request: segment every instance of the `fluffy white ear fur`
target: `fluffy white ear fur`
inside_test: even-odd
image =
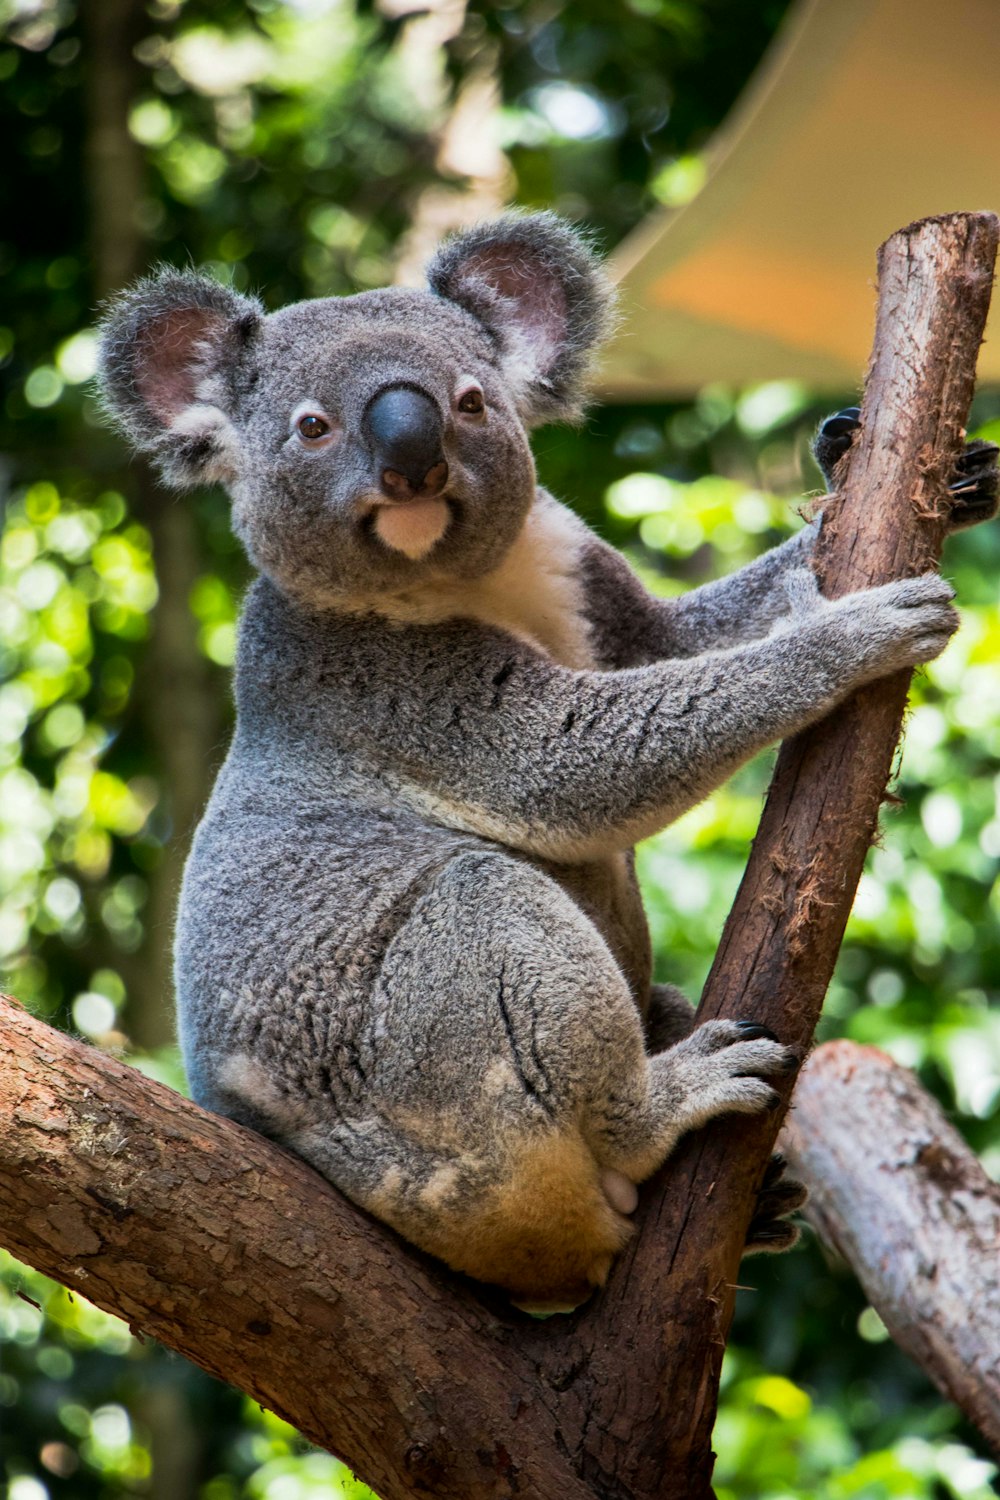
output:
[[[593,349],[611,329],[614,293],[584,237],[551,214],[510,215],[458,235],[440,248],[427,269],[431,290],[470,311],[492,336],[503,360],[504,374],[512,386],[526,422],[574,418],[583,404],[583,387]]]
[[[167,424],[170,433],[206,454],[200,468],[200,483],[225,482],[235,479],[238,473],[239,446],[238,435],[227,414],[218,406],[200,401],[196,401],[177,412]]]
[[[113,305],[102,327],[100,366],[102,394],[111,414],[137,447],[153,454],[165,479],[179,488],[236,477],[240,444],[229,414],[231,404],[230,375],[250,354],[264,312],[258,303],[204,277],[166,268],[134,287]]]

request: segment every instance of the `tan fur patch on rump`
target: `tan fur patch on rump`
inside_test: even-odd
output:
[[[513,1152],[504,1181],[478,1198],[470,1212],[450,1212],[424,1247],[457,1270],[506,1289],[516,1301],[538,1307],[569,1308],[579,1304],[604,1283],[614,1259],[629,1238],[633,1226],[610,1205],[601,1186],[598,1164],[582,1138],[575,1132],[534,1137]]]

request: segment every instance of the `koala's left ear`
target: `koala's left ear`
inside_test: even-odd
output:
[[[179,488],[235,477],[238,444],[232,421],[241,386],[253,379],[253,353],[264,315],[260,304],[205,276],[166,267],[121,294],[109,304],[101,328],[98,381],[106,409],[136,447],[153,455],[165,479]]]
[[[591,354],[612,327],[614,292],[585,238],[553,214],[511,215],[461,233],[445,243],[428,266],[428,282],[433,292],[461,306],[483,324],[501,350],[505,372],[514,388],[523,417],[529,423],[579,416]]]

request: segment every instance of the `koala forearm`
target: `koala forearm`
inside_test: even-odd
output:
[[[819,525],[813,522],[784,543],[733,574],[675,598],[663,599],[651,595],[617,552],[599,543],[588,551],[581,567],[585,584],[588,615],[596,654],[603,665],[619,668],[728,648],[762,637],[789,608],[783,581],[789,570],[808,564]]]
[[[814,521],[781,545],[767,552],[737,572],[693,590],[673,601],[673,632],[681,655],[698,654],[709,643],[714,650],[732,646],[764,636],[776,621],[787,613],[788,603],[783,583],[790,570],[808,566],[820,524]]]
[[[480,674],[466,675],[453,654],[437,649],[422,662],[412,660],[404,679],[420,685],[412,696],[396,690],[383,713],[378,689],[373,690],[365,753],[385,759],[401,778],[404,792],[440,821],[552,858],[587,859],[631,844],[668,823],[702,799],[757,750],[819,717],[839,695],[837,672],[810,643],[786,636],[687,662],[666,663],[614,673],[566,671],[527,651],[476,648]],[[451,660],[456,675],[446,681],[443,666]],[[437,706],[432,727],[426,710],[429,700]]]

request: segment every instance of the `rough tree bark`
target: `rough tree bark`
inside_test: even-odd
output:
[[[0,1199],[6,1244],[15,1253],[249,1392],[346,1460],[388,1500],[423,1494],[453,1500],[516,1496],[523,1500],[702,1500],[711,1495],[711,1431],[740,1250],[779,1120],[724,1122],[688,1140],[644,1195],[636,1237],[603,1295],[575,1316],[533,1326],[490,1296],[433,1266],[343,1200],[300,1161],[9,1008],[0,1041]],[[819,565],[827,592],[838,593],[929,567],[941,540],[946,477],[958,453],[991,286],[999,223],[990,215],[954,215],[908,227],[882,247],[877,333],[858,442],[824,536]],[[858,695],[827,723],[783,749],[755,847],[701,1004],[701,1015],[754,1016],[806,1053],[890,771],[907,684],[902,676]]]
[[[831,597],[925,571],[937,561],[946,527],[948,478],[957,459],[974,386],[975,364],[989,306],[1000,223],[993,214],[954,214],[917,222],[896,233],[879,249],[876,329],[861,412],[861,424],[833,501],[827,504],[816,566],[824,593]],[[807,1054],[878,817],[899,735],[910,675],[906,671],[859,691],[827,720],[783,745],[748,865],[703,993],[698,1018],[750,1016]],[[710,1495],[711,1437],[721,1363],[733,1311],[741,1246],[779,1123],[780,1116],[735,1127],[723,1123],[687,1139],[644,1202],[640,1232],[630,1248],[634,1266],[624,1267],[598,1312],[613,1329],[615,1293],[624,1292],[623,1318],[641,1312],[654,1325],[645,1354],[642,1408],[647,1415],[649,1439],[635,1442],[628,1456],[643,1477],[635,1494],[694,1500]],[[683,1307],[687,1337],[655,1311]],[[656,1489],[657,1472],[672,1477]]]
[[[839,1040],[820,1047],[809,1060],[796,1091],[796,1108],[782,1136],[793,1166],[808,1178],[812,1194],[807,1215],[825,1241],[839,1251],[855,1270],[867,1295],[895,1340],[975,1423],[1000,1456],[1000,1186],[989,1178],[977,1158],[914,1076],[876,1048]]]

